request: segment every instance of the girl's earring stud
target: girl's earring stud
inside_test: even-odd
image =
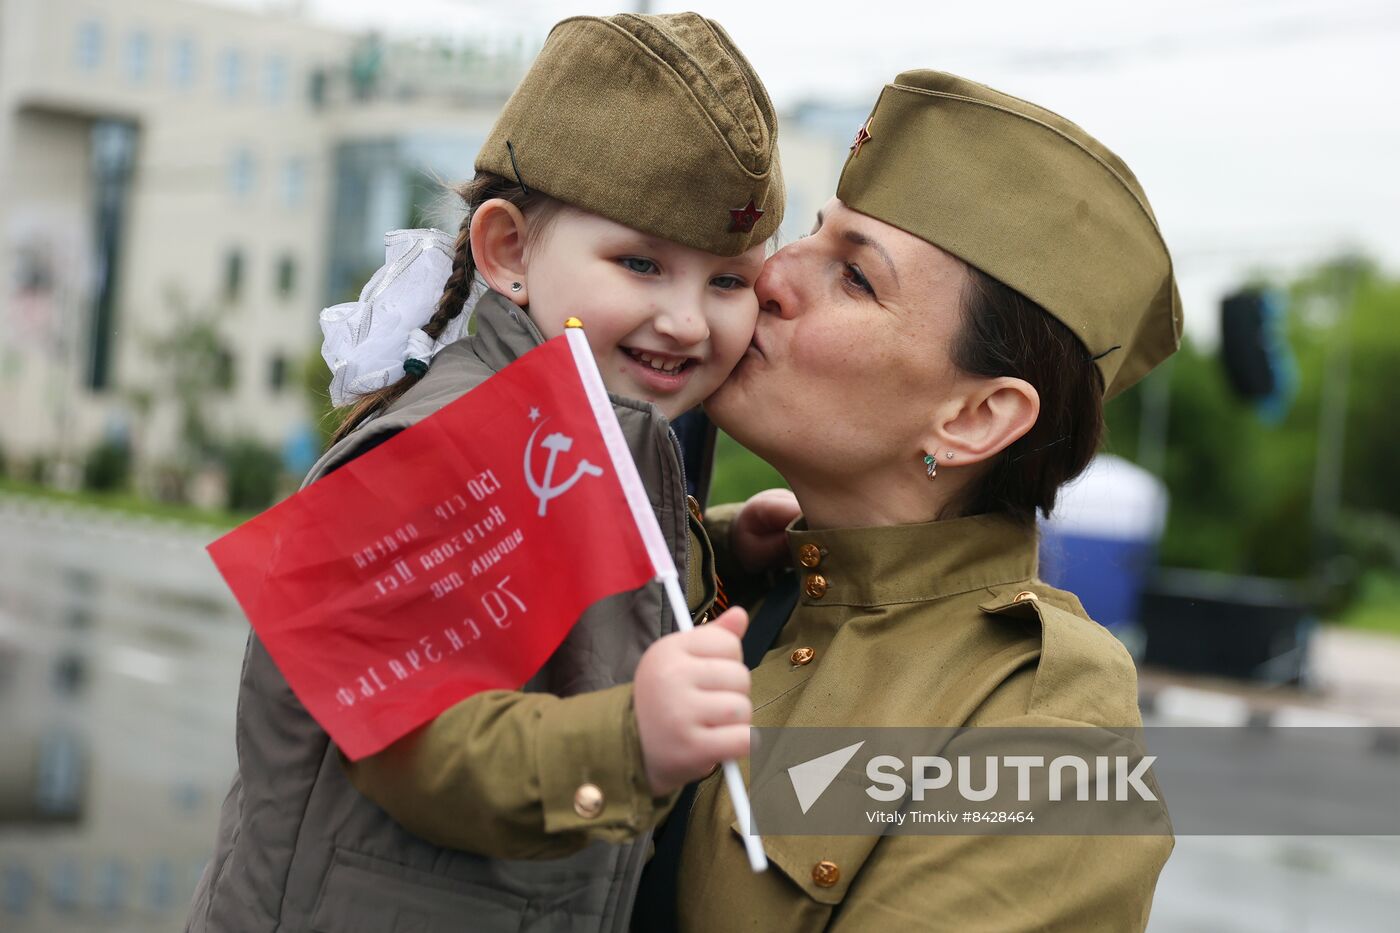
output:
[[[923,459],[926,466],[926,472],[929,480],[933,480],[936,478],[937,464],[937,458],[933,455],[926,454]]]
[[[519,293],[522,289],[522,283],[518,282],[512,282],[511,287],[511,291],[514,293]]]

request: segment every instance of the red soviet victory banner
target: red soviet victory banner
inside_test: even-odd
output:
[[[373,754],[461,700],[484,689],[518,689],[540,668],[590,603],[676,573],[581,331],[573,329],[528,354],[446,407],[210,544],[209,551],[259,637],[300,701],[351,760]]]

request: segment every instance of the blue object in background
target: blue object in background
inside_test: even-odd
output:
[[[171,908],[175,904],[174,891],[175,869],[172,861],[168,858],[163,857],[156,860],[150,867],[147,882],[147,904],[150,909],[157,912],[162,912]]]
[[[1262,422],[1276,425],[1284,419],[1296,396],[1298,385],[1298,366],[1287,336],[1287,299],[1283,292],[1277,289],[1249,286],[1227,296],[1222,300],[1220,355],[1227,381],[1238,397],[1252,405]]]
[[[42,735],[39,742],[36,782],[36,805],[38,812],[46,817],[76,819],[80,817],[83,807],[86,777],[85,751],[82,740],[75,732],[55,728]]]
[[[282,453],[283,465],[289,474],[300,477],[308,473],[320,455],[320,438],[313,426],[309,424],[303,424],[291,432],[283,444]]]
[[[49,889],[53,904],[57,909],[65,911],[75,910],[79,907],[81,875],[78,864],[72,858],[63,858],[56,862],[49,877]]]
[[[120,911],[126,906],[129,881],[127,866],[117,858],[104,861],[98,870],[96,902],[98,909],[106,913],[115,913]]]
[[[1041,522],[1040,575],[1047,583],[1076,594],[1090,616],[1122,637],[1137,626],[1139,602],[1165,525],[1168,498],[1165,485],[1151,473],[1119,457],[1102,453],[1092,461],[1085,473],[1061,490],[1053,516]]]
[[[5,867],[3,885],[0,889],[0,902],[6,915],[20,917],[28,915],[34,897],[35,882],[31,871],[24,865],[11,864]]]
[[[1279,289],[1265,289],[1261,297],[1261,308],[1263,315],[1262,341],[1274,373],[1274,390],[1256,402],[1256,410],[1262,422],[1272,425],[1280,424],[1290,409],[1297,394],[1299,379],[1297,360],[1287,338],[1287,298]]]

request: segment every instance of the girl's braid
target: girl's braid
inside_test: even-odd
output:
[[[423,329],[435,342],[449,323],[461,313],[469,297],[475,274],[475,265],[470,242],[470,226],[473,212],[470,208],[461,221],[455,243],[451,272],[444,285],[443,291],[433,315]]]

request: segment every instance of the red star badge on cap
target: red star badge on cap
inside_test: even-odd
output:
[[[858,131],[851,147],[850,147],[854,157],[858,157],[862,146],[873,138],[869,130],[873,122],[873,114]]]
[[[731,218],[730,232],[750,233],[759,219],[764,215],[765,211],[757,208],[754,200],[751,198],[746,207],[730,210]]]

